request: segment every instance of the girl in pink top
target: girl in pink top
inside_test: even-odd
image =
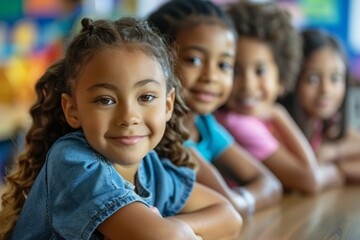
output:
[[[280,9],[273,3],[254,3],[243,1],[236,4],[230,5],[228,11],[236,26],[238,36],[233,89],[230,98],[217,114],[217,118],[242,146],[258,159],[262,161],[277,177],[281,182],[285,190],[293,190],[305,193],[314,193],[319,192],[327,188],[343,184],[343,177],[338,167],[334,163],[322,164],[318,163],[309,143],[286,110],[276,102],[281,95],[290,89],[297,72],[301,57],[300,40],[299,35],[292,25],[288,13]]]

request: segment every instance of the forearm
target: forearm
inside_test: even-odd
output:
[[[281,184],[276,178],[276,177],[269,173],[264,173],[263,176],[262,176],[248,184],[245,185],[244,188],[247,191],[254,197],[255,203],[254,210],[255,212],[262,209],[275,204],[280,201],[280,200],[282,196],[282,188]]]
[[[247,207],[246,203],[242,197],[237,193],[233,192],[229,187],[220,173],[215,167],[208,163],[204,160],[196,153],[192,151],[193,156],[195,157],[199,164],[199,170],[197,174],[197,182],[198,182],[216,191],[229,200],[229,202],[233,205],[236,210],[242,214],[246,212]]]
[[[186,223],[192,228],[194,232],[205,240],[218,239],[236,239],[240,232],[242,225],[242,221],[239,215],[234,213],[235,211],[232,206],[226,203],[218,203],[220,204],[215,204],[197,211],[195,212],[177,215],[173,217],[179,219]]]
[[[273,122],[274,128],[275,136],[279,141],[282,144],[298,159],[299,163],[306,167],[310,167],[314,170],[317,166],[317,160],[315,154],[312,149],[308,141],[304,135],[294,121],[288,116],[287,112],[284,112],[279,108],[274,115],[272,119],[272,124]]]
[[[354,133],[349,133],[341,139],[336,141],[329,141],[322,143],[318,152],[318,156],[319,162],[332,162],[351,161],[355,159],[360,160],[360,147],[359,149],[360,142],[360,138],[356,132],[352,132]]]

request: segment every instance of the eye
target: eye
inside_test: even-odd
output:
[[[115,100],[109,97],[103,97],[96,99],[96,101],[94,102],[104,105],[110,105],[115,104]]]
[[[336,84],[340,84],[344,82],[344,76],[338,73],[333,74],[331,75],[331,79],[332,83]]]
[[[265,66],[257,66],[255,70],[256,75],[259,76],[264,76],[266,72],[266,70]]]
[[[307,78],[307,82],[310,84],[316,85],[320,83],[320,77],[316,74],[310,74]]]
[[[190,64],[196,66],[200,66],[202,63],[202,59],[198,57],[188,57],[190,58],[185,58],[185,61]]]
[[[233,65],[229,63],[225,62],[221,62],[219,65],[219,67],[222,71],[226,72],[233,71]]]
[[[144,95],[143,95],[138,98],[139,101],[142,102],[152,102],[156,97],[152,95],[148,94]]]

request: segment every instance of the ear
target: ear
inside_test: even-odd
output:
[[[175,90],[176,89],[172,88],[167,95],[166,100],[166,121],[169,121],[171,119],[174,107],[175,97]]]
[[[78,113],[76,105],[74,103],[73,99],[67,94],[63,93],[61,96],[62,99],[61,100],[62,109],[63,111],[67,122],[71,127],[76,129],[81,127],[81,123],[79,117],[78,118]]]

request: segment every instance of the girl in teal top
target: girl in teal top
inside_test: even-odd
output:
[[[193,146],[192,154],[196,156],[200,165],[197,180],[221,193],[229,199],[240,213],[246,216],[257,210],[276,203],[280,198],[282,190],[278,180],[268,171],[255,161],[251,157],[245,150],[235,143],[230,135],[214,118],[212,113],[226,101],[232,88],[233,70],[236,48],[236,35],[231,20],[221,8],[209,1],[195,0],[176,0],[166,3],[150,15],[148,19],[165,36],[169,43],[178,53],[178,62],[176,71],[182,83],[185,100],[191,111],[185,123],[190,131],[190,137],[186,145]],[[230,189],[214,165],[228,172],[242,187]]]

